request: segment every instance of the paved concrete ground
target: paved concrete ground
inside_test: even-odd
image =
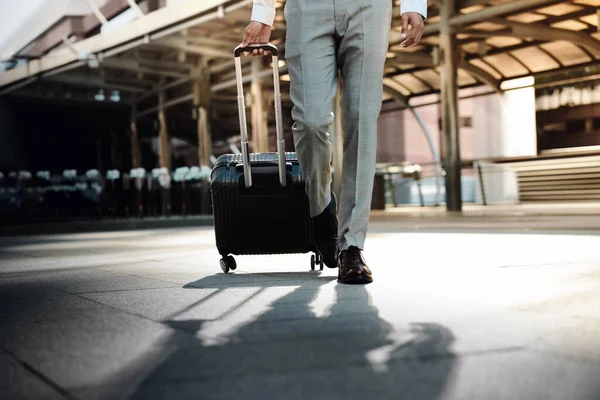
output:
[[[491,216],[407,216],[400,212],[375,213],[365,255],[375,273],[375,284],[363,287],[337,285],[335,271],[309,272],[309,255],[237,257],[239,269],[233,274],[221,274],[211,227],[0,238],[0,399],[376,399],[452,400],[477,399],[600,400],[600,216],[547,216],[501,213]]]

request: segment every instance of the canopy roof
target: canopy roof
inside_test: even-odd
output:
[[[63,29],[63,35],[71,38],[56,47],[44,50],[35,40],[28,48],[41,49],[41,54],[26,54],[29,62],[4,73],[0,78],[0,95],[64,98],[92,101],[99,89],[120,91],[121,104],[136,104],[140,117],[154,113],[157,109],[159,88],[166,90],[164,104],[167,108],[193,101],[192,82],[197,78],[200,65],[204,65],[210,70],[210,83],[215,108],[236,108],[232,49],[241,42],[243,30],[249,20],[253,0],[192,0],[170,1],[168,5],[149,12],[159,0],[141,2],[141,9],[132,8],[129,12],[135,14],[135,20],[111,27],[106,25],[100,34],[98,29],[74,35]],[[549,0],[488,1],[484,0],[456,0],[461,12],[451,19],[451,25],[458,37],[458,51],[461,55],[458,83],[460,88],[483,86],[491,91],[500,91],[506,87],[505,81],[525,77],[534,77],[536,81],[546,83],[567,77],[589,75],[596,72],[600,50],[598,26],[600,0],[553,1]],[[399,49],[401,23],[399,13],[399,1],[395,0],[396,10],[392,25],[388,58],[385,70],[386,98],[405,99],[435,93],[440,90],[439,59],[439,20],[438,1],[429,0],[429,14],[424,38],[419,46],[409,49]],[[279,2],[272,41],[281,47],[285,59],[284,0]],[[104,6],[122,11],[132,7],[133,0],[111,0]],[[264,70],[257,72],[268,86],[271,72],[265,59]],[[250,81],[250,59],[244,59],[244,67]],[[38,41],[47,40],[52,30],[39,37]],[[284,62],[281,64],[282,80],[286,79]]]

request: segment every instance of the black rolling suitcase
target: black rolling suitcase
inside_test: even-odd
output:
[[[238,47],[234,50],[237,83],[239,116],[242,141],[242,155],[227,154],[218,158],[212,171],[210,188],[212,203],[217,248],[222,257],[220,262],[221,268],[225,273],[236,269],[236,262],[232,255],[250,255],[269,254],[314,253],[311,257],[311,269],[318,265],[323,270],[323,264],[314,242],[313,225],[310,217],[308,199],[300,165],[294,153],[285,153],[282,126],[277,47],[270,44],[262,46],[253,45],[250,49],[261,48],[272,52],[275,95],[275,110],[277,130],[277,153],[267,153],[249,154],[245,109],[240,57],[242,49]]]

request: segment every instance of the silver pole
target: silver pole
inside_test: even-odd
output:
[[[239,116],[241,135],[241,141],[243,164],[243,169],[245,182],[245,186],[248,188],[252,186],[251,170],[250,163],[250,158],[248,150],[248,139],[246,119],[245,108],[245,104],[241,66],[241,60],[238,55],[235,59],[235,63],[237,87],[237,93]]]
[[[280,183],[284,188],[286,185],[286,166],[285,143],[283,135],[282,122],[282,108],[281,104],[280,81],[278,56],[273,56],[272,60],[273,62],[274,95],[274,99],[276,123],[277,145]]]

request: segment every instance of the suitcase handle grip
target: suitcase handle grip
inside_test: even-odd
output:
[[[237,46],[234,50],[234,57],[240,57],[242,53],[246,51],[250,52],[257,49],[262,49],[265,51],[270,52],[272,56],[278,56],[278,48],[272,44],[269,43],[265,44],[251,44],[245,47]]]
[[[248,149],[248,139],[245,108],[245,103],[240,54],[245,50],[253,48],[262,48],[271,52],[272,56],[274,92],[274,99],[277,139],[277,147],[280,183],[284,188],[287,184],[285,145],[282,126],[282,113],[279,70],[278,50],[275,45],[269,43],[261,45],[252,45],[242,48],[239,46],[235,48],[234,53],[235,68],[236,74],[238,107],[240,127],[242,140],[241,145],[245,185],[248,188],[252,186],[252,180],[250,160],[250,155]]]

